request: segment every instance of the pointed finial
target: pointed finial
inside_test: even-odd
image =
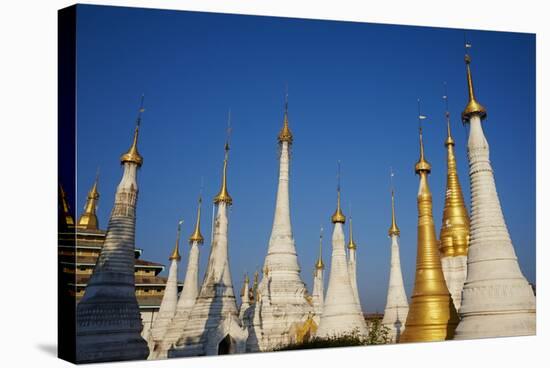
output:
[[[254,297],[254,302],[258,301],[259,299],[259,292],[258,288],[259,284],[259,273],[257,269],[256,270],[254,274],[254,277],[252,289],[252,293]]]
[[[98,168],[94,182],[92,187],[88,193],[87,200],[82,214],[78,220],[77,226],[79,229],[94,230],[98,230],[98,219],[96,213],[97,207],[97,203],[100,196],[98,190],[99,168]]]
[[[181,229],[181,225],[182,225],[184,221],[183,219],[178,222],[177,231],[177,233],[175,245],[172,253],[169,258],[170,261],[175,260],[179,262],[181,259],[181,257],[179,253],[179,244]]]
[[[332,215],[331,220],[334,223],[345,223],[345,217],[341,209],[341,188],[340,184],[341,172],[341,163],[342,162],[338,161],[337,180],[337,208],[334,214]]]
[[[64,230],[74,227],[74,220],[68,203],[66,194],[60,182],[59,185],[58,201],[59,199],[58,208],[59,215],[58,219],[60,227]]]
[[[352,219],[351,204],[350,206],[349,227],[349,238],[348,249],[353,250],[351,249],[355,250],[357,247],[353,239],[353,234]]]
[[[249,277],[247,272],[245,271],[244,275],[243,284],[241,291],[241,298],[242,296],[244,300],[248,301],[249,299],[248,289],[249,287]]]
[[[141,123],[142,118],[142,114],[145,110],[143,106],[144,100],[144,95],[141,96],[141,101],[135,128],[133,140],[132,144],[130,148],[126,153],[122,155],[120,159],[122,164],[127,163],[125,162],[131,163],[135,163],[139,167],[141,167],[143,160],[142,156],[139,154],[137,146],[138,142],[139,130]]]
[[[289,127],[288,112],[288,85],[286,85],[284,114],[283,125],[283,126],[278,136],[278,140],[281,145],[284,142],[288,142],[290,145],[293,141],[293,136],[291,131]]]
[[[218,204],[222,202],[226,203],[228,206],[232,204],[232,199],[228,192],[227,185],[227,170],[229,147],[229,143],[231,131],[231,110],[229,110],[228,122],[227,135],[225,146],[224,145],[225,155],[223,168],[222,185],[220,191],[214,199],[214,203]]]
[[[202,195],[200,195],[198,201],[197,218],[194,231],[190,237],[189,239],[189,243],[192,244],[195,242],[199,243],[197,244],[201,244],[205,241],[201,233],[200,229],[201,211],[202,199]]]
[[[471,58],[468,52],[468,49],[471,48],[471,43],[465,42],[465,60],[467,75],[468,92],[469,96],[469,100],[462,114],[463,123],[468,123],[471,116],[475,115],[479,116],[481,120],[485,119],[487,114],[486,109],[476,100],[474,90],[472,77],[470,68]]]
[[[226,142],[224,147],[226,160],[227,159],[229,150],[230,150],[230,146],[229,144],[232,130],[231,125],[231,109],[229,109],[228,114],[228,118],[226,136]]]
[[[323,270],[324,268],[324,264],[322,258],[322,248],[323,232],[323,228],[321,225],[320,229],[319,244],[319,256],[315,266],[317,270]]]
[[[420,153],[420,157],[418,161],[415,166],[415,173],[420,174],[421,172],[430,173],[431,169],[431,166],[428,161],[425,160],[424,153],[423,137],[422,128],[422,120],[425,120],[427,117],[421,114],[420,109],[420,99],[418,99],[418,117],[419,133]]]
[[[396,222],[395,207],[394,193],[393,180],[394,173],[392,169],[390,174],[391,182],[391,196],[392,216],[392,222],[388,232],[389,236],[398,236],[400,235],[400,231],[398,227]]]
[[[445,102],[445,114],[447,125],[447,137],[445,141],[445,146],[449,146],[450,145],[454,146],[455,144],[454,139],[453,139],[451,134],[450,119],[450,114],[448,105],[447,84],[448,83],[444,82],[444,92],[443,99]]]

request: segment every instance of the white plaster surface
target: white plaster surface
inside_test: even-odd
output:
[[[405,324],[409,309],[408,302],[404,286],[400,260],[400,255],[398,235],[391,235],[391,255],[390,272],[388,288],[386,305],[382,322],[383,325],[389,328],[389,335],[392,342],[398,342],[401,335],[405,328]]]
[[[174,259],[171,262],[167,281],[158,314],[155,319],[151,332],[148,338],[149,349],[150,349],[149,359],[153,359],[157,356],[154,352],[154,348],[156,344],[160,344],[164,338],[168,328],[172,324],[172,320],[175,316],[178,299],[177,271],[178,267],[178,261]]]
[[[195,303],[198,293],[198,282],[199,260],[199,255],[200,251],[198,242],[195,241],[190,244],[190,250],[184,282],[183,288],[176,305],[175,314],[171,322],[167,327],[166,332],[160,342],[154,345],[150,355],[150,359],[158,359],[167,358],[168,351],[182,335],[189,316],[190,311]]]
[[[136,179],[137,167],[135,163],[126,162],[122,179],[117,188],[115,199],[108,226],[106,238],[99,257],[82,299],[77,306],[77,315],[76,358],[79,363],[123,360],[146,359],[149,353],[146,341],[141,337],[142,325],[141,317],[135,294],[134,263],[135,217],[138,188]]]
[[[466,339],[488,337],[525,335],[535,334],[536,314],[535,296],[532,289],[521,272],[502,212],[497,192],[492,168],[489,159],[489,146],[483,132],[480,119],[476,114],[470,118],[470,130],[468,144],[468,154],[470,170],[471,206],[470,241],[467,268],[467,278],[463,288],[462,303],[459,311],[461,319],[455,333],[455,339]]]
[[[250,330],[250,337],[246,347],[248,351],[270,350],[293,341],[294,337],[290,331],[295,330],[296,326],[305,322],[309,314],[313,312],[313,307],[307,300],[308,292],[304,283],[301,278],[299,265],[291,226],[289,196],[289,142],[282,142],[281,147],[278,187],[272,231],[269,242],[268,251],[264,264],[264,275],[258,286],[261,297],[261,302],[254,305]]]
[[[242,328],[236,303],[230,272],[228,256],[228,221],[225,202],[220,202],[218,206],[214,229],[214,235],[206,273],[201,289],[180,337],[173,348],[168,351],[168,358],[176,357],[206,355],[217,355],[220,343],[229,335],[231,353],[241,353],[245,352],[248,333],[246,329]]]
[[[454,305],[457,310],[460,308],[462,299],[462,290],[467,274],[467,256],[453,256],[451,257],[445,257],[441,258],[442,268],[448,289],[452,297]]]
[[[320,322],[316,335],[321,337],[325,337],[351,333],[355,331],[362,335],[367,335],[366,323],[363,316],[360,304],[357,301],[352,288],[348,270],[348,265],[345,248],[345,241],[342,223],[335,223],[332,240],[332,252],[331,263],[328,287]]]
[[[357,279],[357,274],[356,249],[349,249],[349,256],[348,265],[350,278],[350,282],[352,287],[355,298],[358,304],[360,304],[360,300],[358,292]]]

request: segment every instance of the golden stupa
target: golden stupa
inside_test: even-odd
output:
[[[98,184],[98,177],[97,175],[92,187],[88,193],[86,204],[83,212],[78,221],[77,228],[83,230],[98,230],[98,219],[96,214],[97,204],[99,199]]]
[[[422,131],[420,127],[420,158],[415,167],[416,172],[420,178],[420,185],[417,198],[418,207],[417,256],[415,282],[409,311],[406,321],[404,331],[400,338],[400,342],[413,342],[436,341],[452,339],[458,322],[458,316],[443,275],[432,211],[432,197],[428,183],[427,177],[431,170],[431,165],[425,160],[422,136]]]
[[[468,252],[469,234],[469,218],[457,172],[457,167],[454,149],[455,142],[451,135],[449,111],[446,112],[447,126],[447,137],[445,141],[445,145],[447,149],[447,183],[445,203],[441,230],[440,235],[440,247],[441,257],[466,256]]]
[[[58,207],[58,226],[60,231],[71,229],[74,227],[75,223],[68,203],[66,194],[61,184],[59,184],[59,188],[58,199],[59,200]]]

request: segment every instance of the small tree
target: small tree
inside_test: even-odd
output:
[[[382,324],[380,319],[374,319],[370,324],[369,332],[366,338],[366,345],[371,345],[386,344],[391,342],[390,334],[390,329]]]
[[[329,348],[340,347],[360,346],[382,344],[390,342],[389,333],[389,329],[381,324],[380,320],[375,320],[371,326],[367,336],[360,335],[357,329],[351,332],[338,335],[334,335],[326,337],[314,337],[307,341],[300,343],[294,343],[276,348],[273,351],[297,350],[306,349]]]

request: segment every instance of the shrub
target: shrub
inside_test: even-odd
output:
[[[314,337],[307,341],[300,343],[294,343],[274,349],[274,351],[283,351],[307,349],[332,348],[337,347],[362,346],[369,345],[384,344],[389,342],[389,329],[382,325],[380,321],[376,320],[372,324],[367,336],[361,336],[357,329],[350,333],[325,337]]]

